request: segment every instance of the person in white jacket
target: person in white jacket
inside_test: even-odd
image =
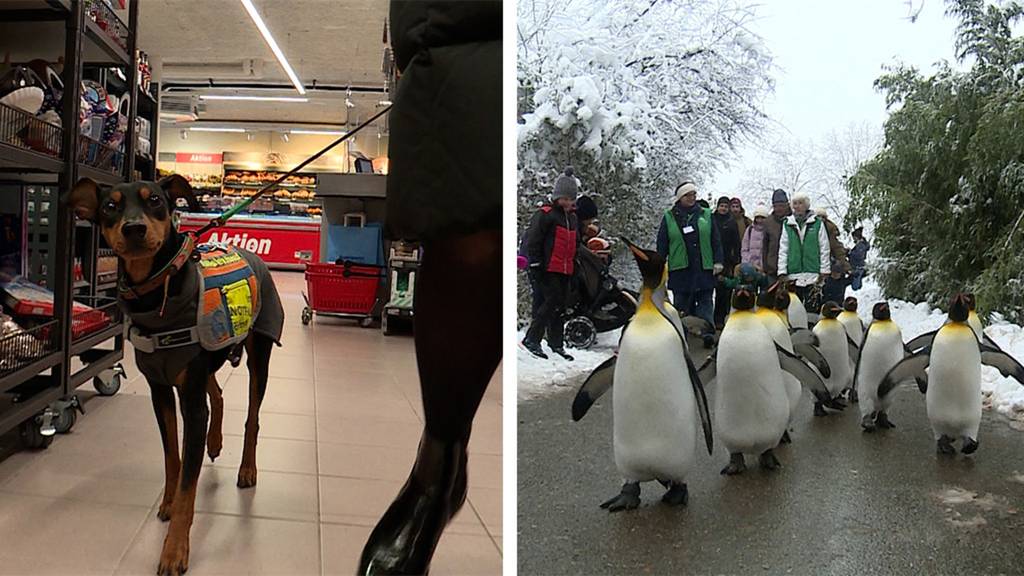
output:
[[[828,235],[823,222],[810,211],[810,198],[805,194],[800,193],[793,196],[792,201],[793,214],[786,218],[780,238],[780,245],[778,255],[778,271],[779,277],[796,283],[796,292],[801,301],[807,302],[809,289],[812,285],[821,284],[830,273],[830,251]]]

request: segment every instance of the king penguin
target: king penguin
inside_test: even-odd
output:
[[[971,327],[978,339],[982,342],[998,349],[998,345],[985,334],[982,322],[976,311],[976,299],[972,293],[964,293],[968,308],[967,324]],[[938,330],[922,334],[912,339],[907,343],[907,347],[911,352],[915,352],[925,347],[930,345]],[[948,324],[951,321],[947,318],[944,324]]]
[[[831,373],[828,363],[815,346],[819,345],[817,338],[810,330],[790,331],[786,312],[789,304],[789,295],[784,286],[776,282],[758,296],[758,308],[755,314],[769,332],[775,342],[784,349],[805,359],[817,368],[821,374],[827,377]],[[789,432],[791,432],[803,390],[798,379],[790,373],[784,371],[782,375],[790,411],[787,428],[780,440],[780,444],[792,442]]]
[[[828,396],[824,384],[815,372],[798,357],[777,344],[763,323],[753,312],[754,296],[743,288],[734,291],[732,303],[736,311],[728,317],[717,347],[711,377],[716,378],[715,417],[719,437],[730,453],[730,462],[720,473],[728,475],[739,474],[746,469],[744,454],[758,454],[761,467],[768,470],[779,469],[780,464],[773,451],[786,429],[790,414],[790,405],[782,375],[782,369],[792,373],[816,395]]]
[[[952,443],[962,439],[961,452],[969,455],[978,449],[978,433],[982,412],[982,399],[980,385],[982,363],[996,367],[1003,376],[1015,378],[1019,383],[1024,384],[1024,366],[1001,350],[981,341],[969,323],[969,296],[961,293],[953,296],[949,309],[948,322],[936,332],[931,344],[904,359],[887,372],[878,388],[878,395],[883,398],[902,381],[916,376],[919,388],[926,396],[926,407],[939,454],[950,455],[956,453]]]
[[[862,428],[867,432],[875,431],[876,427],[885,429],[896,427],[888,418],[887,411],[891,403],[891,398],[879,395],[878,391],[880,383],[887,372],[904,358],[905,351],[900,328],[892,319],[888,303],[883,301],[875,304],[872,309],[872,321],[866,328],[854,374],[854,384],[859,400]]]
[[[702,426],[708,454],[713,452],[713,439],[706,395],[688,351],[678,314],[667,302],[667,268],[665,259],[655,252],[641,249],[623,238],[633,254],[644,280],[636,313],[623,331],[617,356],[609,359],[591,373],[578,392],[573,404],[573,420],[582,418],[596,399],[609,388],[613,388],[613,436],[616,467],[624,480],[621,493],[600,505],[612,512],[637,508],[640,503],[640,482],[656,480],[668,489],[661,501],[671,505],[685,505],[688,500],[687,476],[696,464],[699,430]]]
[[[843,325],[852,341],[860,345],[863,339],[864,329],[864,324],[858,314],[858,300],[852,296],[844,298],[843,305],[843,309],[839,314],[838,319]]]
[[[838,318],[841,309],[837,303],[829,301],[822,305],[820,319],[812,330],[819,342],[819,348],[831,369],[831,374],[826,377],[825,383],[833,400],[827,407],[841,411],[846,405],[838,396],[852,385],[853,370],[857,352],[857,346],[850,338],[845,328]],[[826,416],[825,404],[815,403],[814,416]]]

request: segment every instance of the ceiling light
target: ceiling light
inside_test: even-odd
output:
[[[227,95],[201,95],[200,100],[221,100],[244,101],[288,102],[305,103],[310,100],[305,97],[264,96]]]
[[[253,141],[254,137],[255,136],[251,133],[247,133],[246,135],[247,141]]]
[[[392,105],[392,101],[388,100],[382,100],[377,103],[377,105],[382,107],[386,106],[390,106]]]
[[[252,20],[262,35],[265,41],[272,51],[298,92],[302,95],[306,93],[303,86],[264,22],[262,18],[256,10],[251,0],[240,0]]]
[[[343,131],[326,130],[304,129],[294,129],[289,131],[292,134],[305,134],[328,135],[344,135],[347,133]]]
[[[223,132],[240,133],[244,133],[246,129],[240,128],[214,127],[190,127],[189,129],[190,131],[211,132]]]
[[[286,143],[289,142],[289,137],[288,133],[282,133],[281,136],[282,141]]]

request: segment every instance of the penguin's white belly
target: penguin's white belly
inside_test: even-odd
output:
[[[613,399],[614,415],[614,451],[617,468],[625,479],[632,481],[667,480],[682,482],[694,464],[698,438],[699,417],[681,343],[673,327],[667,321],[630,325],[622,341],[614,375]]]
[[[887,410],[891,403],[893,396],[892,392],[880,401],[877,394],[878,387],[886,373],[903,358],[904,352],[901,332],[894,326],[876,326],[871,328],[860,354],[860,363],[856,386],[861,417],[880,410]]]
[[[792,338],[783,321],[775,316],[765,316],[757,315],[771,335],[774,342],[789,352],[793,352]],[[790,427],[793,423],[802,393],[802,386],[795,376],[786,372],[782,372],[783,383],[789,406],[790,413],[787,422]]]
[[[856,344],[860,345],[863,338],[863,327],[857,314],[852,312],[844,311],[839,314],[838,319],[843,325],[848,335]]]
[[[789,402],[773,341],[760,323],[742,327],[727,325],[719,343],[717,361],[717,387],[715,398],[716,434],[730,453],[758,454],[776,446],[785,430],[790,415]]]
[[[980,387],[980,355],[973,330],[968,331],[961,327],[941,329],[933,341],[928,372],[929,382],[926,398],[927,413],[936,437],[943,434],[955,438],[966,435],[976,440],[981,417],[982,403]]]
[[[850,365],[849,348],[847,342],[847,335],[844,327],[836,321],[824,319],[814,327],[813,331],[819,338],[819,350],[828,363],[830,370],[830,376],[823,381],[833,397],[837,395],[850,384],[852,377],[852,370]]]
[[[790,325],[794,328],[807,328],[808,324],[808,319],[806,310],[803,304],[795,294],[791,294],[791,297],[789,305],[787,309],[787,313]]]

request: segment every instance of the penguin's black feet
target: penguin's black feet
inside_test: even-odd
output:
[[[816,417],[823,417],[829,415],[826,411],[822,402],[816,401],[814,404],[814,408],[813,415]]]
[[[793,443],[791,438],[788,430],[786,430],[783,434],[779,442],[779,445],[785,444],[789,444]]]
[[[964,436],[962,440],[962,444],[961,451],[964,454],[973,454],[977,449],[979,445],[978,441],[969,437]]]
[[[539,343],[535,343],[525,340],[524,339],[521,343],[524,348],[528,351],[534,356],[538,358],[544,359],[548,359],[548,356],[544,352]]]
[[[574,361],[574,357],[567,353],[564,348],[553,348],[552,351],[568,361]]]
[[[770,449],[760,454],[759,461],[760,467],[765,470],[772,471],[781,468],[781,464],[771,449]]]
[[[359,575],[426,574],[437,543],[445,527],[466,500],[466,464],[467,458],[465,442],[444,442],[425,434],[421,440],[416,462],[407,481],[396,498],[372,532],[362,552],[358,571]]]
[[[829,408],[840,411],[844,410],[847,406],[844,400],[838,396],[834,397],[825,405]]]
[[[640,503],[640,486],[638,482],[628,482],[623,485],[621,492],[617,496],[610,499],[599,506],[603,509],[607,509],[610,513],[624,510],[632,510],[638,508]]]
[[[876,419],[876,423],[879,428],[888,429],[892,429],[896,427],[895,424],[890,421],[885,411],[879,411]]]
[[[858,395],[856,389],[852,388],[848,390],[848,399],[851,404],[857,404],[859,401]]]
[[[745,471],[746,467],[744,457],[742,453],[734,453],[730,455],[730,463],[719,472],[723,475],[736,475]]]
[[[686,506],[688,502],[688,489],[686,483],[681,483],[671,482],[661,501],[671,506]]]
[[[937,442],[937,453],[943,455],[955,455],[955,449],[952,444],[953,438],[945,435],[941,435]]]
[[[870,433],[876,431],[876,420],[877,412],[874,412],[863,415],[861,422],[861,426],[864,432]]]

